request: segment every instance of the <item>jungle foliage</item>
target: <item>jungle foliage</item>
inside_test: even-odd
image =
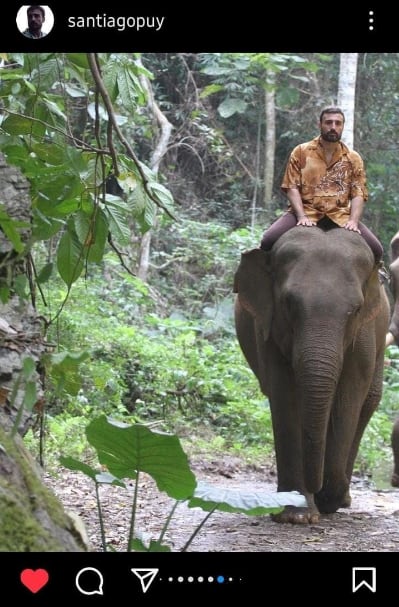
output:
[[[287,205],[279,186],[289,151],[299,142],[316,136],[319,110],[326,104],[335,103],[340,55],[315,53],[295,54],[260,53],[45,54],[4,54],[0,70],[0,146],[9,164],[19,166],[32,185],[33,236],[30,246],[30,284],[20,285],[19,295],[31,298],[46,321],[47,339],[55,344],[59,359],[48,365],[47,452],[71,450],[70,455],[79,455],[87,449],[82,432],[89,419],[103,413],[134,421],[154,421],[190,440],[195,432],[219,448],[273,453],[268,408],[237,346],[232,325],[232,278],[242,250],[257,245],[262,230]],[[388,262],[389,241],[398,228],[397,118],[399,98],[398,53],[363,53],[359,61],[356,102],[355,145],[366,163],[370,196],[363,219],[383,241]],[[387,371],[384,401],[379,412],[373,419],[359,458],[359,469],[370,472],[382,449],[388,453],[390,423],[396,407],[397,373],[393,367]],[[263,197],[265,154],[265,92],[273,88],[275,95],[276,127],[274,193],[266,210]],[[149,166],[161,134],[158,122],[148,103],[148,90],[174,129],[156,175]],[[136,277],[143,234],[152,232],[149,279],[145,284]],[[18,251],[20,226],[9,221],[0,208],[0,224]],[[8,300],[11,285],[4,278],[0,288],[1,301]],[[69,439],[72,426],[80,431],[76,444]]]

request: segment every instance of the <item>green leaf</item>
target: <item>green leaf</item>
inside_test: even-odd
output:
[[[128,245],[131,239],[131,235],[126,216],[129,210],[127,204],[120,201],[115,197],[111,197],[115,200],[110,200],[111,196],[107,196],[106,204],[104,211],[108,217],[109,227],[111,233],[114,240],[121,245]]]
[[[247,108],[247,104],[243,99],[227,98],[218,106],[218,113],[224,118],[230,117],[236,113],[243,114]]]
[[[84,463],[79,461],[74,458],[69,456],[66,457],[62,455],[59,459],[61,464],[66,468],[73,471],[79,471],[83,473],[90,478],[95,482],[97,476],[100,472],[97,470]]]
[[[105,215],[102,210],[98,210],[95,217],[94,228],[94,241],[90,245],[88,255],[88,261],[98,263],[102,261],[107,240],[109,229],[108,221]]]
[[[28,381],[25,385],[24,395],[23,399],[23,403],[27,410],[31,411],[38,400],[37,395],[37,389],[35,381]]]
[[[40,211],[45,212],[47,217],[64,217],[70,215],[78,210],[81,206],[81,201],[76,198],[72,199],[66,199],[55,205],[51,200],[46,203],[40,201]]]
[[[29,156],[29,150],[25,146],[22,139],[12,137],[11,139],[14,143],[10,143],[10,139],[8,136],[2,135],[0,143],[2,150],[7,157],[8,162],[17,166],[22,167],[24,166]],[[19,142],[16,145],[15,141]]]
[[[117,81],[119,93],[121,100],[123,104],[126,109],[133,113],[137,110],[137,101],[138,93],[137,88],[140,88],[141,93],[141,87],[138,87],[138,83],[133,80],[129,72],[128,68],[124,67],[119,72],[117,76]]]
[[[57,252],[57,266],[60,276],[69,287],[78,279],[83,269],[83,264],[84,260],[83,253],[83,248],[76,235],[75,232],[68,229],[61,238]]]
[[[33,126],[33,122],[28,118],[16,115],[10,115],[2,122],[1,127],[2,129],[11,135],[28,135],[32,133]]]
[[[32,151],[36,154],[39,159],[49,164],[54,165],[58,165],[62,164],[65,160],[65,156],[64,151],[62,147],[53,143],[50,144],[46,143],[33,143],[31,147]]]
[[[33,93],[35,94],[37,93],[37,89],[35,85],[28,81],[29,80],[24,79],[23,84],[24,82],[24,86],[28,89],[28,91]]]
[[[153,431],[141,424],[128,425],[120,423],[103,416],[92,421],[86,428],[86,434],[89,442],[96,449],[99,461],[108,468],[110,472],[119,478],[136,478],[138,472],[142,471],[150,475],[155,481],[159,490],[164,491],[171,497],[178,499],[186,499],[193,495],[196,484],[196,479],[189,467],[187,457],[182,448],[177,436]]]
[[[104,472],[102,471],[96,475],[96,479],[95,479],[98,484],[111,484],[115,486],[119,486],[125,488],[127,488],[126,487],[125,483],[108,472]]]
[[[5,304],[9,300],[10,294],[10,290],[8,286],[2,286],[4,285],[0,286],[0,299],[1,303]]]
[[[38,284],[42,284],[46,282],[50,279],[53,269],[54,265],[53,262],[48,262],[50,263],[45,264],[41,270],[39,272],[36,279]]]
[[[18,80],[22,78],[23,76],[23,71],[21,68],[17,68],[8,70],[5,66],[2,66],[1,81],[13,80],[17,79]]]
[[[152,200],[147,197],[144,213],[142,220],[142,227],[145,230],[153,227],[155,223],[157,212],[157,208],[155,204]]]
[[[169,190],[161,184],[157,182],[148,182],[148,187],[152,194],[161,202],[162,206],[169,210],[171,213],[174,203],[173,196]]]
[[[64,222],[58,219],[49,218],[38,209],[33,209],[33,220],[34,218],[32,233],[33,238],[38,241],[43,240],[47,240],[53,236],[65,225]]]
[[[278,492],[274,493],[266,492],[245,492],[234,489],[228,489],[211,486],[203,482],[199,482],[194,492],[194,496],[188,501],[188,506],[192,508],[199,507],[208,512],[215,509],[223,512],[240,513],[255,516],[272,513],[279,513],[288,505],[299,507],[306,507],[307,503],[305,497],[296,492]]]
[[[77,213],[74,217],[76,233],[81,243],[87,250],[87,257],[88,261],[98,263],[102,260],[109,229],[107,218],[99,208],[95,213],[95,215],[90,216],[82,212]]]
[[[171,552],[171,547],[162,544],[157,541],[153,540],[150,541],[149,546],[146,546],[142,540],[138,538],[134,538],[130,543],[130,550],[137,552]]]
[[[52,365],[57,365],[64,368],[66,370],[70,370],[79,366],[82,362],[90,357],[89,353],[85,351],[81,352],[76,352],[65,351],[61,352],[58,352],[51,355],[50,360]]]
[[[55,387],[55,391],[59,394],[64,391],[71,395],[77,395],[80,389],[82,382],[78,369],[81,363],[89,357],[89,352],[79,352],[75,353],[66,351],[42,356],[42,362],[48,370],[48,374]]]
[[[67,57],[71,63],[81,68],[88,69],[89,69],[89,64],[88,59],[86,53],[69,53],[68,52]]]
[[[128,197],[127,200],[133,207],[134,212],[138,214],[144,211],[147,199],[147,196],[141,183],[138,183],[136,187],[128,193]]]
[[[79,471],[83,473],[90,478],[97,484],[108,484],[113,485],[120,486],[125,488],[125,484],[121,480],[110,474],[99,471],[80,461],[72,457],[68,456],[60,456],[60,463],[66,468],[73,471]]]
[[[46,132],[46,127],[45,123],[49,122],[49,113],[42,100],[36,102],[34,98],[31,98],[26,105],[25,113],[30,116],[32,116],[32,135],[39,139],[43,138]]]
[[[210,84],[204,88],[200,94],[200,98],[204,98],[208,97],[208,96],[221,91],[222,89],[223,91],[223,86],[220,84]]]
[[[24,358],[23,363],[23,367],[22,369],[24,378],[29,379],[35,371],[36,369],[36,364],[34,360],[29,356],[28,356]]]
[[[24,245],[18,232],[16,228],[26,228],[30,227],[28,223],[17,221],[11,218],[10,217],[2,204],[0,202],[0,227],[3,231],[5,235],[12,244],[13,248],[17,253],[21,253],[24,249]]]
[[[110,96],[112,101],[115,101],[118,94],[118,88],[117,83],[118,73],[120,69],[119,63],[112,58],[103,66],[103,81],[106,88]]]

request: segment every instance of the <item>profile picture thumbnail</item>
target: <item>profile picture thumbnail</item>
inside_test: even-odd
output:
[[[54,15],[50,7],[46,5],[22,5],[17,13],[16,20],[18,29],[25,37],[33,39],[39,39],[48,35],[52,29],[54,24]]]

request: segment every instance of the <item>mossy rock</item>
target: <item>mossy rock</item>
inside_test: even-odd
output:
[[[38,466],[25,447],[21,438],[17,435],[13,438],[0,427],[0,551],[7,552],[82,552],[88,550],[73,521],[64,510],[62,504],[54,494],[43,484]]]

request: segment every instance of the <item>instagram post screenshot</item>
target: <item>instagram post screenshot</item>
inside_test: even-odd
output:
[[[183,605],[192,600],[305,600],[315,595],[346,599],[355,604],[376,603],[393,590],[388,563],[399,550],[399,228],[398,162],[399,48],[394,48],[394,22],[388,10],[368,5],[347,16],[347,7],[222,7],[208,2],[177,8],[151,3],[21,5],[15,1],[2,8],[4,33],[0,50],[0,548],[5,592],[27,605],[51,605],[56,598],[71,600],[77,605],[114,605],[116,600],[149,605],[161,600]]]

